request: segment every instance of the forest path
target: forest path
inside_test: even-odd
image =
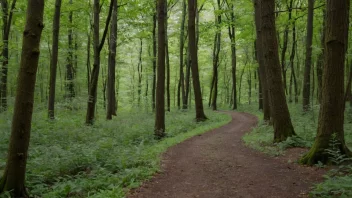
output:
[[[232,121],[228,124],[222,127],[208,132],[202,135],[191,138],[173,147],[169,148],[167,152],[163,154],[162,167],[162,172],[156,175],[149,181],[144,184],[139,188],[133,190],[127,197],[132,198],[201,198],[233,198],[242,197],[249,198],[253,197],[274,198],[306,197],[309,190],[313,183],[321,180],[322,170],[287,163],[287,159],[271,157],[251,149],[245,146],[241,139],[242,136],[257,124],[257,117],[246,113],[226,112],[232,115]]]

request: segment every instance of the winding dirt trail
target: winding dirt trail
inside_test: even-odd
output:
[[[149,181],[144,184],[139,188],[132,191],[127,197],[132,198],[230,198],[236,198],[238,197],[249,198],[253,197],[274,198],[306,197],[310,187],[315,183],[322,180],[323,170],[319,170],[315,169],[287,163],[287,158],[275,158],[263,154],[246,147],[240,138],[253,127],[257,124],[257,118],[249,114],[243,113],[231,113],[232,118],[232,122],[222,127],[208,132],[203,135],[194,137],[169,149],[163,156],[162,167],[162,171]]]

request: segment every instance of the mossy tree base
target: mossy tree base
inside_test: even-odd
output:
[[[314,165],[318,163],[329,164],[331,163],[331,157],[326,151],[329,147],[329,141],[320,141],[317,139],[316,141],[309,151],[309,152],[304,155],[299,161],[300,164],[310,165],[310,166]],[[346,155],[346,157],[351,157],[352,155],[351,151],[350,151],[344,143],[340,143],[340,145],[338,148],[342,154]]]

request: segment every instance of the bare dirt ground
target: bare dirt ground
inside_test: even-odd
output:
[[[304,167],[287,161],[294,161],[305,150],[299,149],[295,149],[288,151],[288,155],[276,158],[260,153],[245,146],[241,139],[242,136],[257,124],[257,117],[244,113],[231,113],[232,118],[232,122],[222,127],[208,132],[203,135],[194,137],[169,149],[163,156],[162,165],[162,171],[140,187],[131,191],[127,197],[132,198],[230,198],[244,197],[242,198],[275,198],[307,197],[310,187],[315,183],[321,181],[324,170],[310,167]]]

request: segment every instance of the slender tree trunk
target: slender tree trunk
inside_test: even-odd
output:
[[[171,111],[170,90],[170,64],[169,49],[168,32],[168,17],[166,14],[165,25],[165,41],[166,65],[166,87],[167,105],[167,111],[169,112]],[[167,13],[167,6],[165,6],[165,13]]]
[[[203,105],[201,89],[199,76],[198,65],[198,54],[197,50],[196,33],[195,21],[197,9],[197,0],[188,0],[188,5],[189,17],[188,21],[189,41],[189,46],[190,54],[192,62],[191,68],[192,70],[192,76],[193,86],[195,98],[196,119],[199,123],[199,121],[203,121],[207,119],[204,112]]]
[[[185,93],[184,104],[185,109],[189,108],[191,104],[188,101],[191,96],[190,95],[191,83],[190,85],[191,71],[191,66],[192,62],[191,62],[189,46],[188,45],[187,51],[186,68],[186,73],[185,86],[186,84]]]
[[[91,65],[90,59],[91,40],[91,33],[92,32],[88,33],[87,38],[88,38],[87,47],[87,60],[86,64],[87,70],[87,83],[88,93],[89,95],[90,85],[91,73],[91,69],[90,65]]]
[[[312,61],[312,48],[313,30],[313,26],[314,6],[314,0],[308,0],[308,16],[307,20],[308,20],[307,25],[307,29],[306,50],[306,57],[305,66],[303,90],[303,111],[307,112],[310,108],[310,89],[311,79],[310,77]]]
[[[283,45],[281,53],[281,61],[282,73],[283,77],[284,89],[287,95],[287,77],[286,70],[287,72],[286,61],[286,53],[288,46],[288,42],[289,28],[290,26],[291,25],[287,24],[284,31]],[[288,17],[288,23],[290,23],[292,18],[292,12],[293,0],[290,0],[290,2],[287,6],[288,12],[289,10]]]
[[[109,12],[105,23],[105,28],[102,37],[101,41],[99,43],[99,26],[100,0],[94,0],[93,11],[94,18],[93,27],[94,25],[93,32],[93,40],[94,56],[93,71],[92,69],[90,84],[89,89],[87,110],[86,119],[86,123],[87,125],[91,125],[94,123],[97,98],[97,91],[99,75],[100,65],[100,52],[104,46],[105,40],[107,34],[108,28],[112,14],[113,6],[114,1],[111,1],[110,4]],[[103,82],[104,84],[104,80],[103,78]],[[104,87],[105,89],[105,84]],[[104,96],[105,98],[105,93]]]
[[[218,82],[219,74],[218,70],[220,63],[220,58],[219,58],[221,47],[221,27],[222,19],[221,14],[218,14],[216,17],[216,23],[217,31],[215,37],[214,45],[213,64],[213,80],[214,84],[212,85],[214,88],[213,92],[211,96],[212,97],[212,101],[211,105],[213,110],[217,110],[217,106],[218,88]],[[220,10],[222,9],[221,6],[220,0],[217,0],[218,9]]]
[[[69,19],[68,38],[68,52],[66,70],[66,91],[65,98],[69,99],[70,101],[74,96],[75,98],[74,76],[75,74],[73,63],[73,53],[74,49],[73,44],[73,14],[72,9],[69,13]],[[72,4],[72,0],[70,0],[70,4]]]
[[[22,52],[18,79],[17,88],[11,134],[8,153],[7,163],[3,175],[0,180],[0,194],[6,191],[10,192],[11,197],[19,197],[28,198],[29,196],[26,191],[25,180],[26,167],[30,137],[32,115],[33,109],[35,84],[40,52],[40,42],[42,30],[44,26],[43,22],[44,0],[28,0],[27,6],[26,25],[23,33]]]
[[[338,147],[341,153],[351,157],[351,151],[346,147],[344,136],[344,108],[345,104],[344,95],[344,63],[348,43],[349,11],[350,5],[350,1],[345,1],[327,0],[326,13],[327,13],[326,20],[325,58],[323,76],[322,95],[322,99],[319,117],[317,136],[313,145],[308,153],[301,159],[301,163],[312,165],[320,161],[320,162],[325,163],[329,161],[329,154],[324,151],[329,148],[329,143],[334,133],[336,134],[336,139],[339,143]]]
[[[156,66],[157,68],[156,61],[157,51],[156,36],[156,32],[157,16],[156,17],[157,13],[155,12],[154,11],[153,20],[153,28],[152,32],[153,48],[153,75],[152,92],[152,110],[155,111],[155,106],[156,98],[155,100],[156,88]]]
[[[16,0],[13,0],[11,5],[10,12],[9,14],[8,11],[8,1],[6,0],[1,0],[2,11],[3,17],[2,15],[3,21],[3,33],[2,38],[3,42],[2,51],[2,59],[3,59],[2,63],[0,85],[0,113],[7,110],[7,91],[8,71],[9,48],[8,39],[9,41],[10,28],[11,28],[13,12],[15,8],[16,2]]]
[[[280,63],[279,60],[277,38],[276,34],[275,19],[275,0],[262,0],[261,10],[262,14],[262,36],[266,39],[262,39],[262,44],[265,63],[266,69],[267,84],[268,83],[271,105],[271,114],[273,122],[274,130],[274,142],[280,142],[284,141],[289,137],[295,135],[294,129],[291,120],[287,104],[282,80]]]
[[[116,61],[117,36],[117,14],[118,10],[117,0],[111,0],[115,2],[113,2],[113,6],[112,17],[110,27],[110,37],[109,46],[108,65],[108,69],[107,90],[107,120],[111,120],[113,115],[116,116],[116,112],[117,108],[116,103],[115,79]],[[140,98],[140,94],[139,92],[139,96]],[[139,90],[140,92],[140,87]]]
[[[257,42],[256,44],[257,50],[256,48],[257,53],[257,57],[259,65],[259,78],[261,82],[263,99],[263,120],[266,122],[270,122],[270,116],[271,118],[270,111],[269,88],[267,79],[266,68],[263,51],[264,50],[263,41],[262,24],[261,19],[262,15],[261,10],[261,0],[256,0],[254,1],[255,13],[256,35]]]
[[[155,134],[155,139],[162,139],[165,135],[165,60],[166,30],[165,26],[167,13],[166,12],[166,0],[158,0],[158,55],[158,59],[157,78],[156,101],[155,130],[154,128]]]
[[[86,117],[86,124],[91,125],[93,124],[95,116],[95,110],[97,98],[97,90],[99,74],[100,66],[100,61],[99,40],[99,16],[100,4],[100,0],[94,0],[94,6],[93,4],[94,12],[94,17],[93,41],[94,57],[93,70],[92,70],[90,83],[89,90],[88,105]]]
[[[186,0],[183,0],[182,7],[182,16],[181,21],[180,36],[180,40],[179,57],[180,55],[179,70],[180,76],[178,88],[178,108],[180,109],[181,103],[180,105],[181,98],[182,96],[182,104],[183,104],[182,108],[185,109],[187,108],[187,100],[185,92],[185,88],[184,73],[183,69],[184,63],[184,57],[185,37],[185,28],[186,14],[187,10]]]
[[[236,75],[237,66],[236,63],[237,63],[236,56],[236,40],[235,21],[234,6],[232,2],[230,8],[231,10],[230,15],[231,21],[230,25],[228,27],[229,36],[231,43],[231,61],[232,67],[231,71],[232,77],[232,87],[233,91],[232,100],[233,100],[232,105],[233,103],[232,109],[235,110],[237,109],[237,85],[236,80],[237,82]]]
[[[59,40],[60,22],[61,4],[61,0],[56,0],[55,3],[55,12],[53,22],[53,36],[52,53],[50,65],[50,75],[49,90],[48,111],[48,117],[51,119],[55,119],[55,101],[56,81],[57,68],[58,58],[58,49],[59,45],[58,44]]]
[[[137,69],[138,75],[138,106],[142,105],[141,104],[142,90],[142,85],[143,69],[143,64],[142,60],[143,48],[143,40],[144,39],[140,38],[140,44],[139,57],[139,61]]]

